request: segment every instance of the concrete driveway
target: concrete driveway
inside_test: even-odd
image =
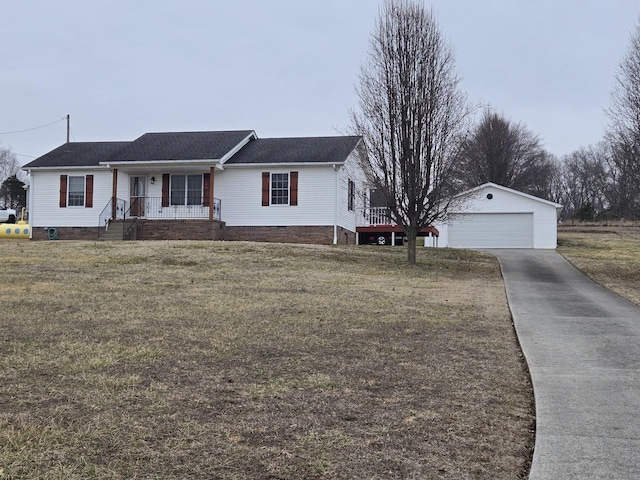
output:
[[[537,427],[534,456],[530,480],[550,479],[640,479],[640,308],[590,281],[554,251],[528,250],[489,250],[500,262],[516,330],[529,366],[533,383],[536,407]]]

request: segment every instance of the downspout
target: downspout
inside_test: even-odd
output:
[[[338,242],[338,206],[339,202],[338,195],[338,173],[339,169],[334,163],[333,168],[335,172],[335,186],[334,195],[335,200],[334,223],[334,228],[333,243],[335,246]]]
[[[33,184],[34,178],[30,169],[27,172],[29,180],[27,191],[27,201],[28,221],[29,227],[30,225],[29,232],[29,239],[31,240],[33,237],[33,226],[32,222],[33,214]]]

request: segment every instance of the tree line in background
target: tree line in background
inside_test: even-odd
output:
[[[514,124],[498,113],[486,111],[480,121],[461,143],[452,182],[454,191],[460,191],[489,181],[563,204],[561,219],[583,221],[640,220],[640,23],[631,35],[630,44],[615,75],[615,85],[611,95],[611,104],[606,112],[610,122],[604,137],[599,143],[581,148],[559,159],[545,151],[539,138],[529,131],[521,124]]]

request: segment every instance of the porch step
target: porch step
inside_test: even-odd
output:
[[[123,231],[127,231],[133,222],[124,222],[118,221],[120,222],[114,222],[110,224],[107,230],[101,230],[98,239],[101,241],[123,241]]]

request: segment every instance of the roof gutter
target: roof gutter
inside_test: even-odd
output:
[[[96,165],[86,166],[81,165],[77,166],[55,166],[43,167],[31,166],[26,169],[23,167],[20,169],[28,172],[35,171],[58,171],[63,170],[67,171],[78,170],[107,170],[110,168],[109,165]]]
[[[119,167],[136,166],[161,167],[171,165],[191,165],[195,164],[200,165],[210,165],[213,163],[219,163],[220,159],[195,159],[191,160],[169,160],[147,161],[116,161],[100,162],[100,165],[104,165],[108,167],[112,166]]]
[[[281,167],[304,166],[329,166],[333,168],[339,167],[343,166],[345,162],[278,162],[263,162],[259,163],[257,162],[255,163],[237,163],[225,164],[225,168],[235,167],[248,168],[262,166]]]

